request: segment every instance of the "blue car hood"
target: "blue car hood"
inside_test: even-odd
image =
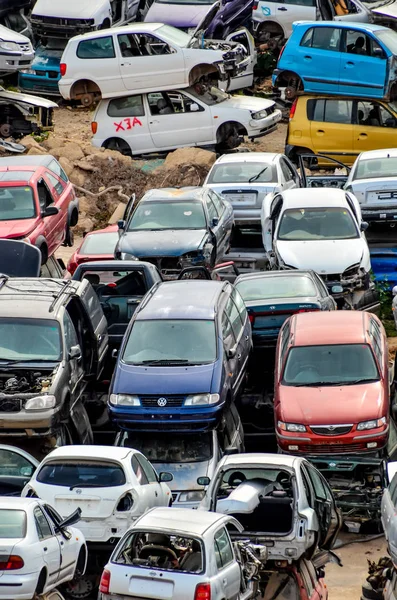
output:
[[[140,394],[156,395],[179,394],[210,393],[211,389],[214,369],[214,363],[203,365],[180,367],[162,367],[130,365],[120,362],[116,368],[114,380],[111,393]]]
[[[150,231],[138,231],[126,232],[120,239],[118,246],[120,252],[132,254],[138,258],[144,258],[148,256],[178,256],[199,249],[207,234],[207,230],[172,230]]]

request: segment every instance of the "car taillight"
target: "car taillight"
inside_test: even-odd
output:
[[[67,68],[67,67],[66,63],[60,63],[60,73],[62,77],[65,76]]]
[[[196,586],[194,600],[211,600],[211,587],[209,583],[201,583]]]
[[[78,266],[78,264],[74,256],[72,256],[67,265],[67,270],[72,276],[76,270]]]
[[[284,44],[280,51],[278,58],[278,60],[280,60],[283,53],[286,45]]]
[[[20,569],[24,567],[24,563],[23,558],[17,555],[10,555],[6,561],[1,561],[0,564],[0,570],[15,570]]]
[[[312,312],[320,310],[318,307],[312,307],[314,308],[309,308],[301,309],[297,310],[295,314],[301,313]]]
[[[290,120],[294,117],[297,105],[297,99],[295,99],[291,107],[289,117]]]
[[[105,569],[102,574],[100,582],[99,589],[100,592],[105,594],[109,594],[110,584],[111,575],[110,571],[109,571]]]
[[[255,320],[255,315],[251,314],[249,314],[249,320],[252,326],[254,324]]]
[[[258,9],[258,2],[254,2],[252,9],[254,10],[254,11]]]
[[[94,121],[92,123],[91,121],[91,126],[92,134],[94,134],[94,136],[97,132],[98,127],[98,123]]]

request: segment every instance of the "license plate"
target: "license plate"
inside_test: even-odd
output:
[[[256,198],[256,194],[229,194],[225,197],[231,202],[255,202]]]

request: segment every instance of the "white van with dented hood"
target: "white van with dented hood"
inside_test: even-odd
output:
[[[101,101],[98,106],[91,125],[93,134],[92,142],[94,146],[117,150],[127,155],[133,155],[170,150],[186,146],[200,146],[217,145],[224,149],[238,147],[244,135],[252,139],[263,136],[275,130],[281,118],[281,112],[271,100],[245,96],[231,96],[215,87],[208,88],[204,93],[198,94],[197,87],[188,89],[163,92],[152,92],[145,94],[138,94]]]

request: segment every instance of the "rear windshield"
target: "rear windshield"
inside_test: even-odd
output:
[[[26,534],[26,515],[25,511],[21,510],[9,509],[0,509],[0,538],[8,538],[13,539],[24,538]]]
[[[317,294],[316,289],[311,279],[305,276],[279,276],[248,279],[237,283],[236,287],[244,301],[250,301],[270,299],[316,296]]]
[[[284,373],[283,383],[295,386],[351,385],[379,380],[379,375],[373,354],[369,346],[365,344],[336,344],[334,345],[304,346],[291,348],[288,355]]]
[[[0,221],[19,220],[27,219],[35,217],[35,207],[32,187],[27,186],[12,186],[8,187],[0,187]]]
[[[250,178],[254,183],[271,182],[277,180],[276,168],[272,165],[264,163],[246,162],[245,163],[237,162],[233,163],[219,164],[214,166],[209,175],[208,183],[250,183]]]
[[[71,488],[76,487],[111,487],[124,485],[126,481],[124,472],[121,466],[115,463],[109,462],[104,463],[88,461],[72,461],[64,460],[61,462],[51,462],[44,465],[40,470],[37,476],[37,482],[44,483],[50,485],[63,486]]]
[[[397,157],[384,157],[386,158],[362,159],[358,160],[357,168],[354,175],[354,180],[387,177],[395,177],[397,170]]]
[[[146,456],[149,461],[153,463],[184,463],[201,462],[210,460],[213,454],[212,433],[207,432],[195,435],[187,435],[165,434],[157,433],[151,437],[144,434],[126,432],[123,436],[121,444],[122,446],[136,449]]]
[[[113,256],[115,248],[117,242],[119,237],[117,232],[111,232],[105,233],[91,235],[87,235],[80,249],[79,254],[94,255],[104,255],[108,254]]]

